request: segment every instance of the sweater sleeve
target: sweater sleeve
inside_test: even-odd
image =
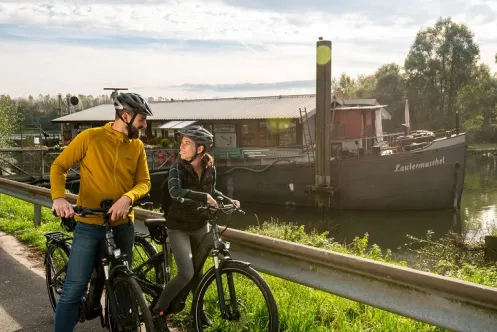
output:
[[[193,191],[189,189],[182,188],[181,177],[181,170],[178,164],[175,163],[170,166],[168,177],[168,189],[171,197],[175,199],[180,198],[186,198],[191,199],[196,201],[207,202],[207,194],[202,192]]]
[[[84,130],[75,137],[71,142],[58,156],[51,165],[50,172],[50,176],[51,196],[52,200],[65,197],[65,189],[67,173],[70,168],[76,163],[82,160],[84,157],[88,148],[91,137],[91,130]]]

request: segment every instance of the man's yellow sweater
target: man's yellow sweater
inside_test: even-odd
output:
[[[113,129],[112,121],[101,127],[88,129],[78,134],[56,159],[51,166],[50,175],[51,192],[52,200],[65,196],[66,173],[75,163],[80,162],[80,184],[77,205],[88,208],[99,208],[101,199],[111,198],[115,202],[124,195],[129,197],[133,203],[150,191],[151,187],[150,177],[143,143],[138,139],[130,139],[124,134]],[[90,216],[83,218],[75,215],[76,220],[90,224],[103,224],[103,219],[99,216]],[[111,223],[114,226],[129,222],[123,218]],[[128,216],[134,221],[134,214],[132,209]]]

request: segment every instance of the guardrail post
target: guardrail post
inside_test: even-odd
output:
[[[42,205],[34,204],[34,222],[35,226],[40,226],[41,222],[41,206]]]

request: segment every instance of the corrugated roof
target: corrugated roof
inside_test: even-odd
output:
[[[288,95],[286,96],[254,97],[240,98],[205,99],[185,100],[178,100],[163,102],[153,102],[149,104],[155,116],[147,117],[147,120],[209,120],[232,119],[256,119],[279,118],[300,118],[299,108],[305,108],[309,111],[315,108],[315,95]],[[52,120],[54,122],[68,122],[113,121],[115,113],[111,104],[101,105],[68,115]]]
[[[300,114],[299,109],[306,109],[308,113],[313,113],[316,103],[315,93],[305,95],[291,95],[255,97],[209,99],[179,100],[160,102],[152,102],[150,105],[154,115],[147,118],[147,120],[163,120],[218,120],[251,119],[292,118],[300,118]],[[52,120],[54,122],[105,122],[114,120],[115,113],[112,104],[104,104]],[[359,105],[359,101],[363,105],[375,105],[377,100],[371,99],[360,100],[344,101],[344,105]]]

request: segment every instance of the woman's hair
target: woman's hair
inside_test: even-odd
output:
[[[204,168],[208,167],[212,167],[214,164],[214,157],[208,153],[206,152],[202,155],[201,163]]]

